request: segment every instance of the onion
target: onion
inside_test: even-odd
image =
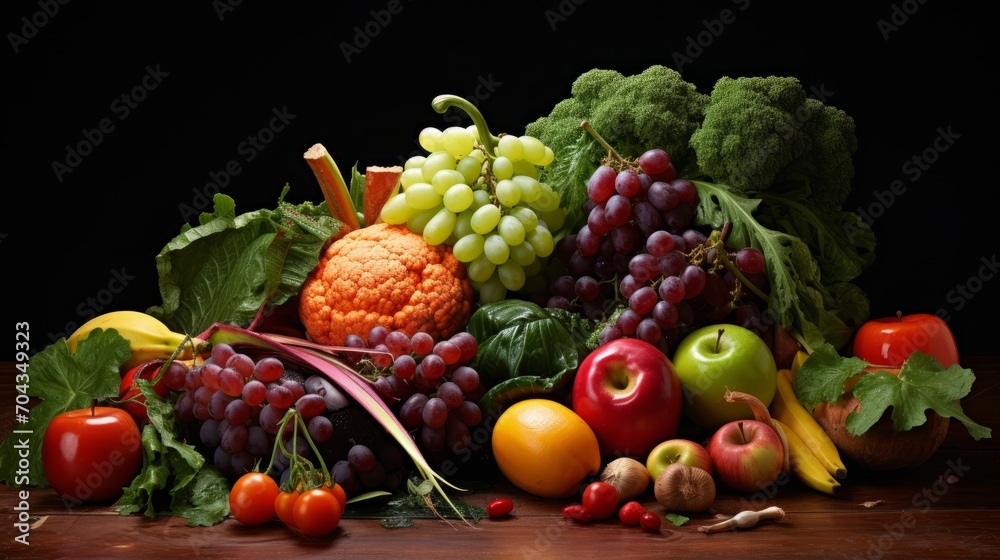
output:
[[[815,407],[813,415],[844,457],[864,468],[881,471],[916,468],[936,452],[946,438],[949,425],[949,418],[943,417],[931,410],[927,410],[927,421],[923,424],[906,431],[896,431],[891,417],[892,409],[887,409],[879,420],[860,436],[855,436],[848,431],[845,423],[849,412],[860,410],[861,404],[851,392],[847,392],[834,403],[820,403]],[[898,375],[898,369],[879,368],[879,371],[890,371]]]

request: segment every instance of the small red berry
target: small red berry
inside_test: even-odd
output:
[[[490,518],[499,518],[507,516],[512,512],[514,505],[510,499],[506,498],[498,498],[488,503],[487,508],[487,513]]]
[[[646,509],[642,504],[637,501],[630,501],[622,506],[619,511],[619,517],[622,522],[633,525],[638,524],[643,514],[647,513]]]
[[[589,508],[580,504],[572,504],[574,505],[565,506],[562,511],[562,516],[563,518],[577,521],[587,523],[593,520],[593,514]]]
[[[644,531],[653,532],[657,532],[661,529],[662,520],[656,513],[648,511],[642,515],[640,519],[640,524]]]

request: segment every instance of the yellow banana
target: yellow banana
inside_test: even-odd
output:
[[[794,379],[802,365],[809,356],[807,352],[801,350],[796,353],[793,359],[791,364],[790,369],[792,379]]]
[[[184,341],[186,335],[172,331],[160,320],[144,312],[124,310],[108,312],[93,318],[77,329],[66,341],[71,353],[75,352],[77,344],[88,337],[94,329],[114,330],[130,342],[131,356],[120,368],[124,371],[149,360],[169,358]],[[177,359],[186,360],[193,358],[192,346],[197,347],[204,342],[193,337],[177,357]]]
[[[776,427],[783,432],[789,449],[791,471],[802,483],[811,488],[830,495],[835,495],[842,485],[831,475],[820,461],[806,445],[804,441],[790,428],[779,420],[772,418],[772,425]]]
[[[789,427],[803,441],[805,445],[822,464],[827,471],[838,479],[846,478],[847,470],[834,443],[815,419],[798,400],[794,392],[790,370],[784,369],[778,372],[777,379],[777,389],[770,405],[770,412],[773,417]]]

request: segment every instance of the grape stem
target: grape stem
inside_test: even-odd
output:
[[[320,468],[319,472],[320,478],[319,487],[328,482],[332,484],[334,482],[330,472],[321,454],[312,439],[301,415],[294,409],[289,409],[279,424],[277,432],[280,436],[276,438],[269,467],[274,464],[279,448],[283,455],[289,459],[289,465],[290,475],[288,479],[289,488],[298,490],[307,489],[315,485],[313,474],[315,469],[311,462],[299,456],[294,446],[291,451],[287,450],[280,434],[284,433],[288,422],[293,422],[293,432],[291,442],[298,441],[300,427],[309,446],[319,462]]]
[[[622,163],[627,163],[625,159],[598,133],[588,121],[584,120],[581,124],[581,128],[582,128],[603,147],[606,149],[610,157]]]
[[[491,134],[483,116],[476,106],[464,98],[450,94],[443,94],[435,97],[432,101],[432,107],[437,113],[444,114],[450,107],[455,107],[466,113],[472,120],[477,129],[484,153],[491,158],[495,158],[494,150],[499,140],[499,138]]]
[[[717,258],[722,262],[723,266],[728,270],[745,286],[753,292],[766,303],[770,303],[770,297],[759,288],[747,279],[745,275],[741,272],[729,258],[725,248],[725,241],[731,228],[731,224],[726,222],[721,233],[718,238],[713,244],[716,249]]]

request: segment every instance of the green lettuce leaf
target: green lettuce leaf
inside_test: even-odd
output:
[[[38,400],[25,415],[28,421],[17,423],[0,446],[0,480],[11,486],[31,486],[46,487],[50,484],[44,474],[41,457],[43,436],[46,428],[52,419],[63,412],[90,407],[96,401],[101,403],[118,396],[121,377],[119,367],[131,356],[130,343],[115,330],[96,329],[77,345],[75,353],[71,353],[65,339],[60,339],[31,357],[28,363],[29,382],[24,385],[26,395]],[[23,442],[27,448],[29,465],[27,473],[18,472],[19,451]]]
[[[325,243],[343,225],[331,217],[324,203],[317,205],[310,203],[294,206],[282,201],[289,189],[285,186],[275,210],[262,209],[237,215],[233,200],[222,193],[214,196],[214,213],[202,213],[197,227],[187,226],[163,248],[156,258],[162,304],[146,310],[177,332],[200,333],[216,322],[248,326],[262,307],[266,310],[276,308],[295,296],[308,275],[316,266]]]
[[[115,505],[115,509],[123,516],[141,512],[147,517],[154,518],[158,515],[170,515],[187,518],[189,526],[218,524],[229,514],[228,497],[228,481],[213,465],[206,465],[204,456],[193,446],[182,439],[183,429],[174,412],[172,404],[157,395],[149,381],[140,379],[137,383],[145,399],[150,423],[144,427],[142,437],[144,456],[142,468]]]
[[[842,285],[834,291],[822,280],[819,266],[806,242],[794,234],[770,229],[760,224],[754,216],[761,201],[732,194],[725,186],[701,181],[692,181],[698,188],[700,200],[695,217],[695,223],[719,229],[727,222],[731,223],[732,229],[727,242],[738,247],[756,247],[764,253],[770,289],[770,300],[767,306],[769,316],[788,331],[796,335],[808,352],[828,342],[839,349],[847,343],[855,330],[869,316],[868,301],[857,291]],[[835,296],[844,297],[844,302],[837,300]]]

